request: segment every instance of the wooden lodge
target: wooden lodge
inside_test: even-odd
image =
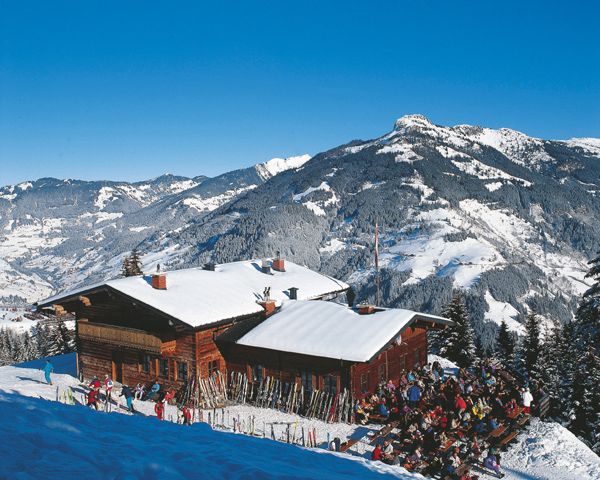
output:
[[[308,301],[331,299],[350,288],[345,283],[276,257],[271,261],[244,261],[175,271],[164,274],[116,279],[55,296],[39,303],[38,311],[47,308],[74,314],[76,318],[78,365],[81,378],[103,377],[107,372],[117,382],[132,385],[158,380],[163,388],[183,389],[191,375],[206,379],[218,371],[243,372],[256,381],[265,376],[275,376],[284,381],[302,383],[306,388],[326,390],[349,388],[356,393],[373,390],[382,379],[398,380],[401,371],[425,362],[427,357],[426,330],[444,328],[452,322],[442,318],[401,310],[369,307],[351,308],[336,303]]]
[[[323,302],[285,301],[278,312],[247,331],[240,327],[230,329],[217,337],[217,345],[227,360],[228,370],[245,373],[255,382],[267,376],[276,378],[283,382],[297,383],[309,392],[315,388],[332,394],[346,387],[357,397],[364,393],[374,391],[378,384],[392,380],[397,386],[402,372],[427,362],[427,330],[445,328],[453,322],[443,318],[405,310],[376,308],[372,306],[359,306],[351,308],[334,302]]]

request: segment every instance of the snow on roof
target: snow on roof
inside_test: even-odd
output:
[[[256,302],[262,300],[265,287],[270,287],[270,298],[279,306],[283,300],[289,299],[289,289],[296,286],[298,300],[309,300],[344,291],[350,287],[346,283],[287,261],[285,263],[285,271],[277,271],[272,269],[270,274],[262,273],[262,261],[254,261],[250,260],[216,265],[214,271],[197,268],[179,270],[166,273],[167,290],[159,290],[152,287],[150,277],[131,277],[111,280],[92,286],[59,295],[40,302],[40,306],[58,303],[83,293],[108,287],[186,324],[194,328],[230,319],[261,313],[265,310]]]
[[[453,324],[448,319],[401,309],[385,309],[369,314],[360,314],[354,309],[332,302],[309,302],[292,300],[283,302],[281,309],[235,342],[242,345],[315,356],[340,359],[357,362],[367,362],[379,353],[417,318],[428,320],[438,323]]]

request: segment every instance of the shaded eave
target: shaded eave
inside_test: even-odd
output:
[[[454,322],[440,317],[429,317],[428,315],[416,313],[412,319],[408,322],[395,334],[369,359],[363,363],[371,363],[376,359],[392,345],[395,340],[406,331],[407,328],[423,328],[426,330],[438,330],[445,329],[446,327],[454,325]]]

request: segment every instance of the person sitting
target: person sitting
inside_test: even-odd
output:
[[[146,400],[152,400],[156,394],[157,394],[160,389],[160,386],[158,380],[155,380],[154,384],[152,385],[151,390],[147,395]]]
[[[367,421],[368,416],[364,411],[361,405],[361,401],[357,399],[355,407],[355,416],[356,422],[365,425]]]
[[[380,444],[377,444],[374,449],[371,456],[372,461],[381,461],[382,459],[382,455],[381,448]]]
[[[456,470],[460,465],[461,464],[461,460],[458,455],[458,454],[455,450],[450,457],[447,460],[444,466],[443,471],[451,475],[455,474]]]
[[[496,420],[494,416],[490,416],[490,417],[487,424],[487,428],[488,432],[491,432],[500,426],[500,425]]]
[[[135,399],[138,400],[142,400],[146,390],[146,386],[147,385],[138,383],[135,389]]]
[[[392,445],[390,441],[386,439],[381,447],[381,452],[382,460],[386,463],[391,464],[392,461],[394,457],[393,456],[394,450]]]
[[[169,401],[175,398],[175,389],[171,388],[165,395],[163,401],[165,404],[169,404]]]
[[[378,411],[377,413],[387,419],[389,418],[389,411],[386,406],[384,400],[381,400],[379,406]]]
[[[497,456],[492,453],[483,461],[483,466],[494,471],[496,474],[500,474],[500,468]]]

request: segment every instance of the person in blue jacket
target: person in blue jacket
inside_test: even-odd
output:
[[[147,400],[151,400],[158,392],[160,388],[160,386],[158,382],[158,380],[156,380],[152,386],[150,392],[148,392]]]
[[[380,415],[386,418],[386,419],[389,418],[389,411],[385,404],[386,403],[382,400],[381,400],[378,411],[379,415]]]
[[[50,360],[47,360],[45,365],[43,369],[40,369],[44,371],[45,375],[46,382],[50,385],[52,385],[51,378],[50,374],[53,372],[53,366],[50,362]]]
[[[418,386],[415,384],[409,389],[407,393],[408,393],[410,405],[413,409],[418,407],[419,400],[421,397],[421,392]]]

